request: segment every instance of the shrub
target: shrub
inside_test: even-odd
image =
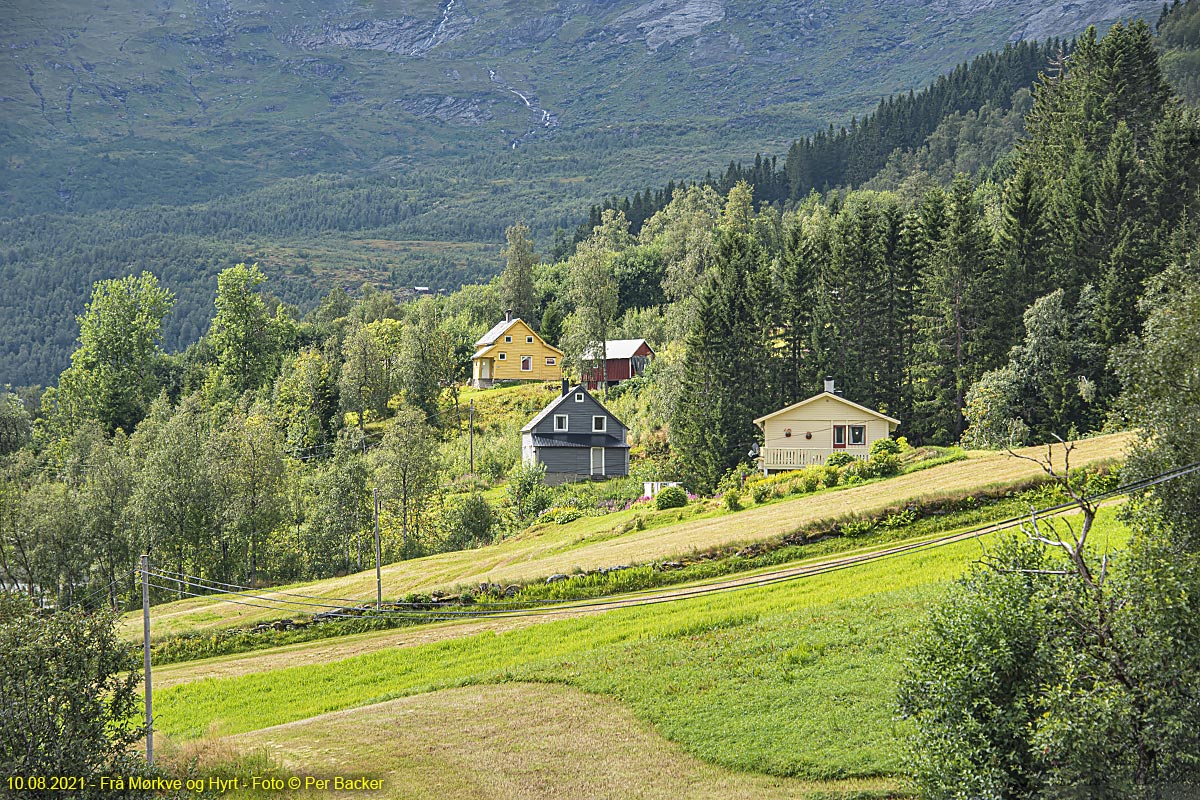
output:
[[[901,446],[899,442],[890,438],[884,438],[873,442],[870,447],[869,453],[872,458],[882,455],[899,455],[901,451]]]
[[[857,480],[868,480],[878,477],[877,466],[873,460],[856,460],[845,466],[844,475],[847,483]]]
[[[826,465],[820,468],[818,479],[820,488],[829,488],[836,487],[841,482],[841,473],[837,466],[830,465]]]
[[[509,502],[519,520],[523,522],[533,518],[549,507],[553,499],[553,493],[544,483],[546,469],[544,464],[527,465],[519,463],[510,473],[507,493]]]
[[[496,516],[491,506],[481,493],[475,492],[449,511],[449,518],[451,533],[446,544],[451,549],[461,549],[482,544],[490,544],[497,521]]]
[[[773,496],[772,486],[765,483],[759,482],[752,487],[751,492],[753,499],[756,504],[761,504]]]
[[[853,520],[839,525],[841,534],[851,537],[862,535],[871,531],[873,524],[870,520]]]
[[[110,612],[87,614],[78,609],[41,617],[24,597],[0,594],[0,684],[3,688],[3,710],[0,714],[0,763],[8,775],[42,776],[65,775],[89,777],[111,772],[132,771],[131,748],[140,737],[137,688],[141,678],[140,662],[132,645],[116,634],[117,615]]]
[[[668,486],[660,490],[655,499],[656,508],[660,510],[682,507],[686,506],[688,502],[687,494],[683,488],[678,486]]]
[[[875,473],[878,477],[889,477],[899,474],[902,468],[900,456],[896,454],[889,453],[873,455],[870,460],[873,464]]]
[[[842,467],[853,463],[856,459],[851,454],[844,452],[836,452],[827,457],[826,462],[826,466],[831,467]]]
[[[729,489],[723,496],[723,504],[726,509],[732,512],[738,511],[742,509],[740,493],[735,489]]]

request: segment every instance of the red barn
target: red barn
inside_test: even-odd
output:
[[[613,386],[620,382],[642,374],[654,356],[653,351],[644,339],[606,340],[605,349],[607,365],[607,386]],[[585,362],[596,361],[596,366],[585,371],[584,382],[589,390],[601,388],[604,381],[604,371],[598,358],[589,351],[582,354]]]

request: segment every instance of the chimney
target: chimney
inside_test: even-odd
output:
[[[828,393],[835,393],[834,378],[831,376],[826,376],[824,380],[824,391]]]
[[[505,320],[507,322],[512,322],[513,318],[513,313],[512,309],[506,309]]]
[[[569,386],[567,378],[563,377],[561,385],[562,396],[566,396],[569,392]]]

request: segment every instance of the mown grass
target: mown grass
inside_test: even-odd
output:
[[[404,696],[460,686],[520,681],[562,683],[615,698],[695,757],[736,770],[818,779],[895,775],[900,768],[900,743],[907,725],[895,717],[894,695],[909,640],[920,630],[926,609],[981,551],[980,542],[968,541],[782,584],[541,624],[499,635],[482,634],[415,647],[377,651],[337,662],[307,665],[219,680],[207,679],[166,689],[155,700],[160,728],[176,738],[239,733]],[[1119,543],[1126,533],[1110,509],[1102,511],[1095,541]]]
[[[388,796],[417,800],[496,800],[588,798],[592,800],[678,800],[878,800],[900,796],[900,781],[888,778],[809,781],[738,772],[704,763],[663,738],[614,699],[552,684],[511,683],[468,687],[415,696],[233,737],[190,742],[169,756],[176,763],[190,763],[189,754],[198,760],[199,771],[241,776],[289,773],[317,776],[363,774],[382,779]],[[240,800],[266,800],[279,793],[247,791],[226,796]],[[442,732],[431,747],[430,731]],[[300,797],[324,797],[329,793],[314,792]]]
[[[706,580],[887,544],[902,540],[913,540],[974,524],[1020,515],[1029,509],[1051,507],[1065,500],[1065,495],[1049,483],[1024,492],[1007,492],[999,498],[969,496],[931,509],[909,510],[875,519],[868,535],[836,535],[834,530],[820,527],[738,550],[728,549],[689,555],[673,565],[647,564],[610,572],[579,573],[555,582],[540,580],[524,583],[515,593],[470,595],[475,600],[451,605],[450,611],[561,601],[585,600]],[[152,640],[152,657],[156,665],[174,663],[266,649],[296,643],[425,624],[439,620],[429,595],[406,596],[405,601],[429,604],[429,617],[384,615],[338,619],[291,628],[262,630],[241,628],[186,633]]]
[[[774,501],[733,513],[701,505],[657,513],[636,509],[595,517],[585,517],[566,525],[546,524],[487,547],[446,553],[387,565],[383,568],[383,593],[386,600],[435,589],[455,590],[486,582],[505,584],[524,583],[556,573],[567,574],[621,564],[642,564],[715,548],[759,542],[793,533],[815,523],[867,515],[910,502],[922,502],[1021,485],[1042,474],[1036,465],[1001,453],[972,452],[966,460],[884,480]],[[152,635],[159,637],[199,630],[241,626],[279,618],[280,611],[221,603],[217,598],[193,598],[155,607]],[[373,599],[375,590],[374,569],[342,577],[279,588],[323,597]],[[1121,457],[1131,435],[1116,434],[1080,441],[1071,461],[1073,466],[1111,462]],[[126,637],[141,636],[140,613],[127,615],[122,626]],[[1046,454],[1044,446],[1019,451],[1038,456]],[[647,518],[641,531],[633,523],[639,514]],[[212,617],[213,607],[220,607],[220,616]],[[259,593],[270,597],[271,589]]]

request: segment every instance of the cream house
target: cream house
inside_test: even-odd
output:
[[[763,430],[764,441],[759,458],[759,464],[764,473],[797,469],[824,462],[834,452],[843,452],[858,458],[867,458],[871,444],[879,439],[888,438],[900,423],[898,420],[848,400],[835,392],[833,378],[825,378],[825,389],[822,393],[754,420],[755,424]]]

